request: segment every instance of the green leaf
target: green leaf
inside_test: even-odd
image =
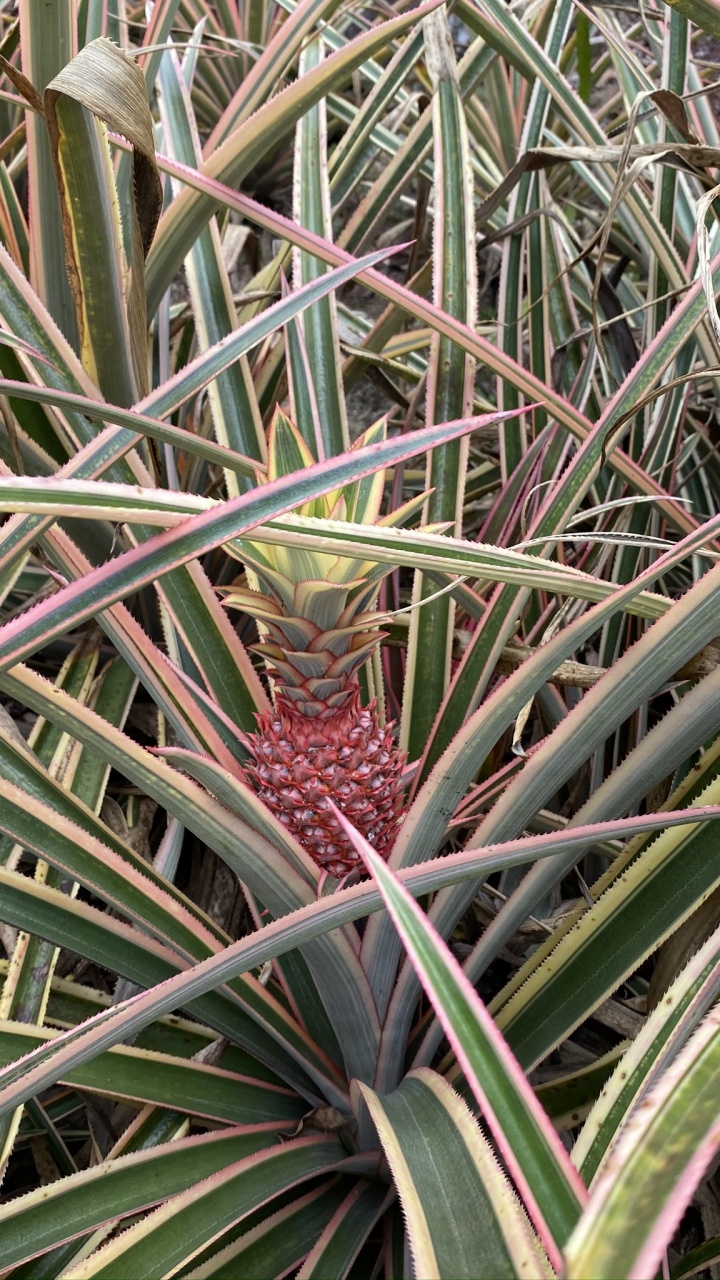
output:
[[[241,21],[248,38],[261,46],[267,40],[251,70],[244,78],[211,134],[208,145],[208,151],[214,151],[220,142],[240,128],[247,118],[272,96],[279,80],[288,70],[309,34],[317,25],[326,23],[338,5],[338,0],[305,0],[301,4],[283,6],[289,14],[268,39],[268,26],[261,20],[268,15],[262,13],[263,6],[250,0],[237,8],[246,10]],[[230,19],[228,26],[235,26]]]
[[[670,1280],[689,1280],[710,1265],[720,1260],[720,1236],[714,1236],[685,1255],[670,1271]]]
[[[390,131],[382,131],[381,126],[384,116],[395,101],[406,96],[402,87],[406,76],[422,54],[424,43],[422,29],[406,37],[362,104],[331,154],[329,161],[329,175],[334,205],[340,205],[354,188],[358,173],[362,171],[364,154],[373,153],[370,144],[382,137],[386,146],[397,146],[397,136]]]
[[[307,1106],[294,1092],[245,1077],[221,1068],[181,1060],[166,1054],[125,1046],[118,1046],[69,1074],[66,1083],[91,1092],[164,1107],[235,1125],[275,1124],[290,1130],[300,1119]],[[54,1033],[33,1026],[0,1019],[0,1065],[7,1066],[45,1041],[50,1042]]]
[[[40,296],[71,344],[77,337],[73,299],[67,275],[58,193],[46,126],[40,115],[29,110],[25,113],[28,142],[28,168],[29,200],[34,212],[30,241],[31,272]],[[29,0],[23,0],[20,49],[22,72],[40,93],[76,52],[75,0],[61,0],[49,9],[39,9]]]
[[[373,526],[292,513],[252,528],[252,538],[233,540],[238,557],[241,561],[256,543],[315,551],[387,565],[402,565],[436,574],[460,574],[487,582],[510,582],[593,602],[611,599],[618,588],[613,584],[560,563],[548,562],[521,551],[493,547],[420,530],[384,528],[382,519]],[[184,517],[218,509],[218,502],[201,496],[100,481],[0,476],[0,510],[119,521],[172,528]],[[653,620],[665,615],[673,603],[665,596],[645,590],[620,599],[623,611]],[[289,475],[310,465],[308,459],[283,446],[283,457],[276,456],[277,466],[287,467],[277,474]],[[369,567],[358,565],[358,576],[364,576]]]
[[[201,231],[185,259],[185,272],[190,292],[197,338],[201,350],[206,350],[231,334],[238,326],[228,274],[223,262],[219,231],[216,220],[212,219],[208,226]],[[211,383],[208,392],[216,436],[220,445],[261,461],[264,455],[264,438],[257,401],[246,356],[242,356],[237,362],[226,369]],[[160,107],[168,153],[183,164],[194,166],[201,163],[202,153],[197,125],[187,89],[174,51],[166,49],[159,69]],[[230,495],[246,491],[250,486],[247,480],[239,484],[233,473],[226,476]],[[181,186],[177,181],[173,184],[175,195],[180,194]]]
[[[669,676],[711,640],[716,631],[717,592],[720,588],[720,569],[715,565],[682,597],[674,602],[666,616],[654,623],[583,698],[576,715],[566,717],[526,763],[519,777],[511,781],[469,842],[474,848],[518,834],[579,766],[636,707],[658,690]],[[475,981],[496,951],[502,937],[509,937],[528,914],[521,890],[498,913],[466,961],[466,973]],[[433,918],[441,934],[452,927],[468,905],[469,897],[460,892],[438,898],[433,907]],[[475,716],[481,722],[495,713],[505,716],[522,670],[510,677]],[[648,582],[648,572],[654,573],[660,561],[633,581],[634,590]],[[603,618],[603,604],[587,614],[583,622]],[[453,752],[456,758],[465,733],[457,737]],[[562,633],[567,641],[577,624],[570,624]],[[403,829],[394,853],[400,855],[405,833]],[[538,651],[547,653],[557,636]],[[539,871],[534,876],[537,880],[548,873]],[[440,1031],[437,1027],[431,1035],[435,1040]],[[673,911],[670,902],[661,909]],[[625,807],[635,802],[632,795]]]
[[[63,231],[69,274],[75,300],[80,349],[84,366],[109,399],[128,407],[147,391],[147,351],[144,264],[161,209],[163,195],[155,158],[152,121],[144,79],[137,65],[108,40],[99,39],[84,47],[47,86],[44,95],[45,114],[58,181]],[[127,286],[118,203],[105,132],[100,121],[126,136],[133,146],[133,180],[130,200],[132,249]]]
[[[242,1224],[226,1233],[205,1251],[207,1258],[187,1272],[188,1280],[226,1280],[230,1268],[256,1280],[272,1280],[290,1270],[311,1250],[329,1222],[337,1213],[337,1207],[343,1200],[346,1181],[340,1177],[298,1196],[294,1196],[289,1204],[273,1213],[256,1212],[251,1218],[262,1217],[256,1225]]]
[[[504,1002],[502,995],[495,1002],[497,1022],[525,1068],[543,1058],[555,1044],[559,1043],[658,946],[720,882],[720,872],[713,856],[715,841],[703,838],[707,828],[688,823],[687,827],[676,827],[648,843],[628,866],[624,857],[594,888],[594,903],[567,923],[561,937],[538,958],[522,986]],[[716,779],[703,791],[697,802],[706,802],[720,795],[720,782]]]
[[[590,1274],[598,1280],[611,1280],[619,1275],[642,1277],[655,1274],[676,1228],[718,1146],[718,1114],[717,1081],[720,1066],[720,1009],[713,1009],[652,1090],[641,1096],[621,1131],[594,1186],[588,1208],[565,1248],[567,1280],[582,1280]]]
[[[178,1194],[213,1173],[257,1152],[274,1146],[277,1137],[272,1125],[260,1125],[240,1133],[232,1130],[187,1138],[105,1163],[32,1192],[21,1200],[0,1206],[0,1221],[3,1233],[3,1266],[9,1266],[27,1260],[111,1219],[126,1216]]]
[[[18,619],[5,624],[0,652],[0,663],[10,667],[42,642],[102,610],[133,591],[210,550],[248,531],[252,526],[333,489],[423,450],[468,433],[488,420],[471,418],[437,427],[355,451],[307,469],[301,477],[284,478],[185,522],[181,529],[169,531],[115,558],[111,563],[87,574],[81,584],[63,588],[53,599],[51,608],[42,603],[33,610],[32,620]],[[46,615],[51,612],[54,620],[50,628]],[[16,642],[16,633],[21,633],[22,644]],[[320,283],[325,284],[331,276],[324,276]]]
[[[326,1275],[347,1275],[361,1248],[385,1211],[394,1198],[394,1191],[379,1183],[359,1180],[337,1209],[323,1230],[317,1233],[303,1265],[298,1273],[297,1280],[319,1280]]]
[[[432,111],[434,139],[435,205],[433,257],[434,306],[471,328],[475,327],[477,307],[475,226],[468,136],[451,35],[444,9],[424,19],[426,62],[433,89]],[[449,679],[453,638],[454,603],[448,594],[437,597],[435,583],[417,574],[414,587],[400,741],[413,761],[421,756],[444,697]],[[438,333],[433,334],[428,370],[427,425],[464,415],[473,403],[475,363],[457,343]],[[456,441],[428,455],[426,487],[430,492],[423,517],[426,522],[450,522],[454,534],[460,533],[468,449],[467,441]]]
[[[359,1086],[376,1127],[400,1196],[416,1274],[428,1280],[509,1280],[518,1276],[546,1277],[552,1275],[517,1198],[467,1107],[441,1077],[426,1069],[410,1073],[395,1092],[382,1098],[367,1086]]]
[[[343,391],[335,299],[330,294],[305,310],[298,324],[303,336],[316,399],[319,425],[322,433],[323,456],[328,457],[341,453],[350,444]],[[294,158],[294,216],[298,223],[328,240],[332,240],[332,229],[327,164],[327,132],[326,103],[322,100],[311,107],[297,123]],[[294,255],[294,282],[297,288],[327,271],[321,260],[297,250]],[[323,44],[320,38],[307,43],[301,56],[299,70],[301,77],[322,64]]]
[[[703,31],[716,38],[720,38],[720,10],[715,0],[666,0],[669,4],[686,18],[693,23]]]
[[[104,1247],[80,1267],[66,1272],[67,1280],[102,1276],[106,1280],[125,1280],[130,1275],[142,1275],[145,1280],[160,1280],[169,1270],[185,1266],[221,1231],[240,1221],[253,1210],[285,1190],[342,1164],[344,1151],[335,1138],[297,1138],[281,1146],[241,1159],[168,1200],[163,1207]]]
[[[419,907],[391,871],[336,808],[336,815],[367,863],[387,905],[389,913],[439,1019],[547,1251],[556,1263],[586,1199],[583,1187],[527,1081],[481,1001],[460,968]],[[390,1019],[388,1029],[391,1035],[394,1027]]]
[[[173,954],[128,925],[15,872],[0,868],[0,919],[67,948],[148,989],[179,973],[181,965]],[[210,1026],[233,1040],[260,1063],[265,1063],[315,1106],[323,1097],[333,1097],[336,1105],[344,1102],[337,1078],[333,1087],[327,1066],[306,1034],[293,1021],[289,1014],[252,978],[235,987],[232,994],[220,991],[201,999],[189,1012],[200,1020],[198,1027]],[[168,1043],[167,1033],[161,1029],[160,1037],[149,1034],[141,1043],[163,1049]],[[97,1006],[83,1009],[83,1017],[71,1020],[71,1026],[99,1012]],[[207,1046],[207,1038],[190,1048],[190,1053]],[[65,1021],[66,992],[61,1010]],[[116,1042],[125,1038],[121,1031]],[[241,1066],[247,1072],[247,1060]],[[101,1002],[100,1012],[107,1011]]]
[[[664,1066],[685,1042],[718,993],[720,982],[720,933],[716,930],[690,960],[649,1016],[608,1081],[585,1123],[571,1156],[587,1185],[591,1184],[616,1133],[641,1092],[645,1092]]]
[[[26,1023],[43,1022],[51,982],[59,953],[50,941],[22,930],[18,935],[0,1002],[0,1017],[18,1018]],[[98,633],[90,634],[82,640],[63,665],[56,684],[70,696],[85,703],[93,692],[93,702],[118,725],[123,723],[135,690],[135,681],[129,669],[120,661],[109,664],[93,689],[99,657]],[[31,732],[28,744],[54,777],[62,779],[62,785],[83,797],[92,809],[100,807],[109,771],[105,762],[96,758],[89,760],[86,751],[72,751],[66,737],[53,725],[39,718]],[[73,896],[77,893],[78,883],[40,859],[35,866],[35,881]],[[19,1110],[15,1117],[0,1122],[0,1133],[5,1128],[6,1154],[9,1155],[15,1128],[22,1117]]]
[[[244,177],[289,131],[308,109],[325,95],[329,88],[341,82],[367,59],[381,50],[437,5],[437,0],[432,0],[428,4],[381,24],[358,36],[342,49],[260,107],[242,129],[238,129],[213,150],[200,172],[207,178],[238,186]],[[217,202],[212,195],[188,189],[173,203],[162,221],[153,252],[148,262],[148,312],[153,315],[189,247],[193,244],[199,231],[214,213]]]

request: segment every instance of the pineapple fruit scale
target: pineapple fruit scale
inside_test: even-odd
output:
[[[250,736],[251,759],[245,777],[273,814],[286,826],[318,865],[336,878],[364,865],[328,805],[331,799],[382,857],[389,856],[401,817],[404,756],[396,746],[392,727],[381,723],[375,701],[363,707],[357,674],[382,639],[382,616],[373,610],[380,581],[392,568],[335,554],[241,539],[227,549],[244,563],[262,589],[232,588],[224,603],[258,620],[261,642],[254,649],[264,657],[273,687],[274,710],[257,716],[258,732]],[[385,474],[377,473],[305,505],[282,522],[315,533],[317,518],[360,524],[399,525],[418,509],[423,498],[414,500],[389,517],[379,518]],[[294,425],[278,410],[270,430],[268,480],[311,465],[314,460]],[[358,448],[384,438],[385,423],[369,428],[353,447]]]

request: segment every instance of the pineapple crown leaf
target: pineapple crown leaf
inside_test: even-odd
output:
[[[378,521],[384,489],[385,475],[384,470],[372,474],[345,488],[344,495],[347,514],[344,519],[361,524],[373,524]],[[366,430],[351,447],[353,451],[385,440],[387,433],[387,419],[381,419]]]
[[[262,593],[246,587],[239,586],[227,589],[223,596],[223,603],[226,608],[233,608],[240,609],[264,620],[275,620],[284,616],[281,606],[275,599]]]
[[[378,519],[384,486],[384,471],[381,470],[302,505],[297,510],[298,515],[354,521],[360,523],[375,523]],[[277,407],[269,432],[267,482],[301,471],[314,464],[315,460],[294,422]],[[365,431],[351,447],[352,452],[385,439],[387,430],[386,419],[381,419]]]
[[[289,541],[285,545],[261,543],[248,539],[237,539],[227,547],[231,555],[240,560],[258,577],[264,587],[281,601],[283,609],[291,612],[290,595],[292,585],[302,581],[334,583],[355,590],[357,583],[378,582],[391,570],[373,560],[336,555],[330,539],[326,550],[310,549]],[[370,525],[391,528],[403,526],[418,513],[427,497],[427,493],[418,495],[384,518],[380,513],[385,480],[385,471],[380,471],[298,507],[295,512],[278,519],[286,527],[296,525],[300,533],[316,520],[332,521],[336,527],[348,526],[355,529]],[[277,408],[268,435],[268,482],[305,468],[314,462],[311,452],[291,419]],[[382,418],[366,430],[351,447],[353,451],[386,439],[387,422]]]
[[[363,527],[401,528],[420,512],[428,494],[419,494],[388,515],[380,516],[385,478],[383,471],[364,477],[268,523],[267,530],[277,523],[282,531],[283,541],[258,543],[251,538],[236,540],[230,552],[245,563],[253,586],[259,583],[261,590],[232,589],[224,599],[227,607],[238,608],[261,623],[261,644],[253,648],[271,664],[273,678],[296,688],[303,682],[330,677],[332,687],[312,692],[311,699],[334,697],[336,676],[348,680],[383,638],[378,629],[388,618],[374,611],[380,582],[393,568],[364,555],[338,554],[333,539],[362,536]],[[273,419],[268,438],[268,482],[303,469],[314,462],[309,449],[292,421],[278,408]],[[385,439],[387,425],[383,419],[366,430],[352,448],[358,449]],[[303,534],[326,534],[321,547],[303,545]]]
[[[292,421],[277,407],[269,430],[268,447],[268,481],[272,481],[313,465],[315,460],[304,440]]]

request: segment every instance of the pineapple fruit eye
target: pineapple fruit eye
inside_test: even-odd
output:
[[[246,768],[246,776],[263,801],[322,869],[339,878],[361,867],[359,857],[328,806],[328,797],[352,818],[355,825],[381,855],[388,857],[399,825],[402,799],[401,782],[404,759],[394,743],[392,728],[380,724],[375,704],[362,708],[355,674],[348,681],[349,697],[344,707],[319,718],[305,716],[301,702],[286,699],[281,682],[275,681],[275,712],[258,717],[258,732],[250,737],[253,760]],[[320,729],[324,739],[323,746],[316,741]],[[305,743],[309,733],[314,741]]]

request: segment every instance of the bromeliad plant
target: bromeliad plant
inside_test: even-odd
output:
[[[4,91],[0,106],[0,583],[0,979],[0,1274],[4,1277],[364,1277],[689,1276],[715,1265],[719,942],[718,471],[714,435],[717,225],[705,232],[720,145],[684,10],[575,12],[569,0],[519,10],[496,0],[387,6],[384,20],[335,0],[134,5],[21,0],[18,19],[0,4]]]

